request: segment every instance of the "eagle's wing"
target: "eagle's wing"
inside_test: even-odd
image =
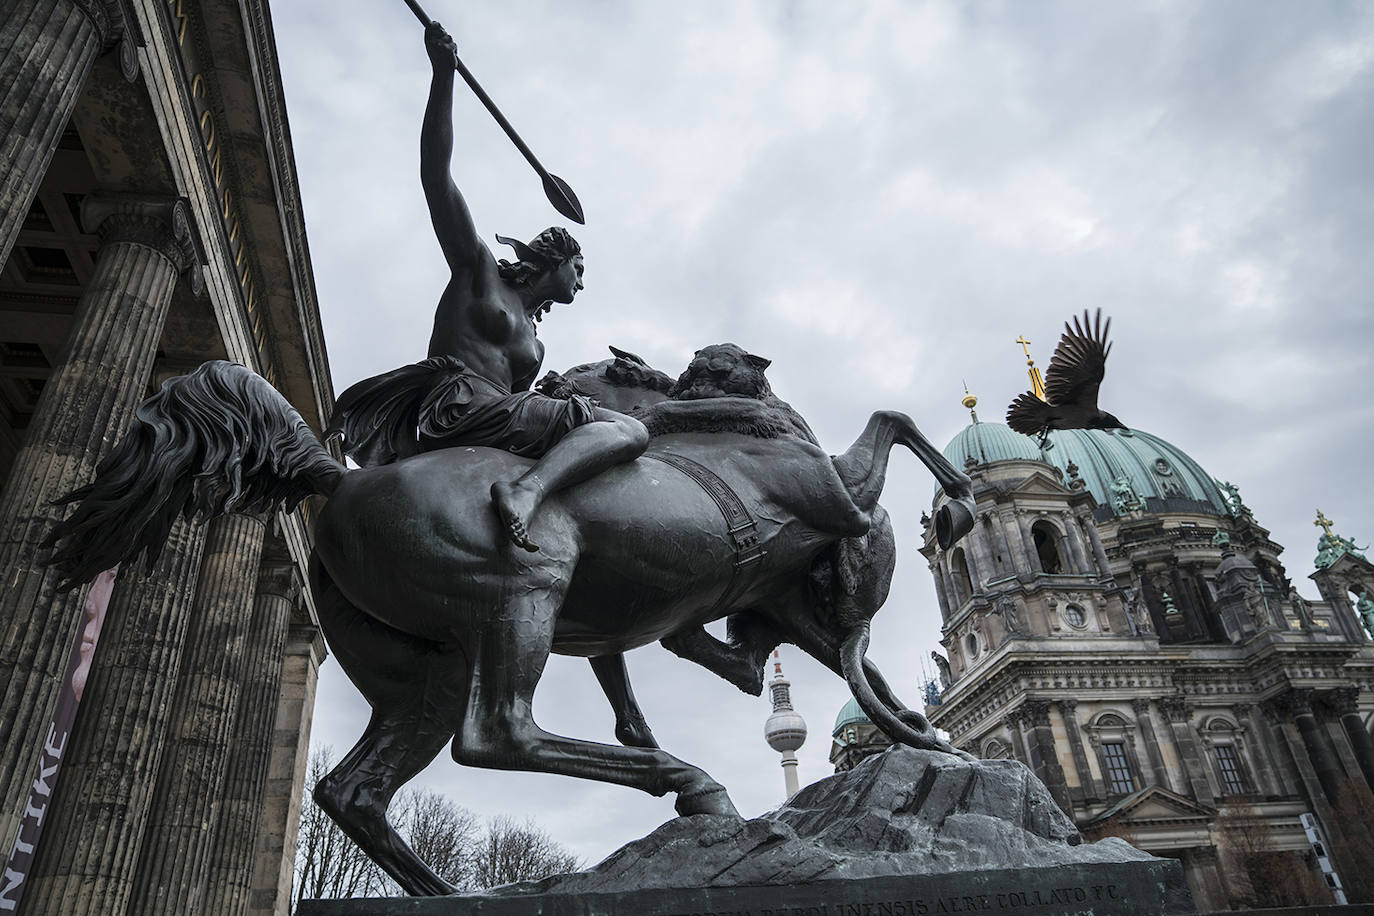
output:
[[[1104,324],[1099,308],[1094,320],[1090,322],[1086,309],[1081,322],[1075,315],[1072,329],[1066,321],[1065,331],[1052,357],[1046,373],[1045,386],[1046,399],[1053,406],[1060,407],[1073,405],[1096,412],[1098,392],[1105,370],[1105,361],[1110,350],[1107,336],[1110,326],[1110,318]]]

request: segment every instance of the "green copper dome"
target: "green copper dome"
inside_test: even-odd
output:
[[[980,464],[1009,460],[1041,461],[1060,469],[1067,484],[1069,464],[1077,465],[1078,473],[1099,504],[1098,518],[1120,514],[1113,499],[1114,483],[1123,479],[1146,512],[1196,512],[1215,515],[1231,515],[1231,507],[1215,480],[1185,452],[1162,439],[1140,430],[1073,430],[1052,432],[1043,451],[1035,438],[1016,433],[1004,424],[975,421],[958,433],[944,449],[945,456],[958,468],[963,469],[970,455]],[[1118,482],[1115,489],[1125,491]]]
[[[871,724],[870,720],[863,711],[856,700],[851,698],[841,709],[836,718],[831,734],[835,736],[839,735],[845,727],[858,723]]]

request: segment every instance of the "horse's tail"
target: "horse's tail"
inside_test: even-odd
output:
[[[56,548],[48,561],[64,576],[60,588],[69,589],[94,578],[99,572],[146,554],[147,565],[155,561],[178,515],[211,517],[238,509],[284,506],[289,510],[310,494],[331,495],[347,469],[333,458],[290,403],[262,377],[238,364],[217,360],[205,363],[191,373],[165,381],[160,391],[137,407],[133,427],[99,465],[93,482],[59,499],[54,504],[80,503],[75,511],[51,531],[43,546]]]

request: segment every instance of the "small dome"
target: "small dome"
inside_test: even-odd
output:
[[[802,716],[792,711],[780,711],[773,714],[765,721],[764,736],[768,745],[778,752],[795,751],[803,745],[807,734],[807,728]]]
[[[1181,449],[1149,433],[1138,430],[1072,430],[1051,432],[1045,449],[1040,449],[1037,438],[1017,433],[1002,423],[974,422],[957,434],[942,452],[958,468],[963,469],[969,456],[980,464],[1010,460],[1039,461],[1059,469],[1061,479],[1067,481],[1069,464],[1077,465],[1078,472],[1099,505],[1099,517],[1116,513],[1111,493],[1113,482],[1124,477],[1141,501],[1145,512],[1195,512],[1229,517],[1232,508],[1214,479]]]
[[[871,721],[863,711],[856,700],[851,698],[841,709],[837,716],[831,732],[832,736],[838,736],[846,726],[856,724],[872,725]]]

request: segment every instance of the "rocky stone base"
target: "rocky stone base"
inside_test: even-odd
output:
[[[1194,912],[1178,861],[1154,858],[1116,838],[1088,844],[1025,765],[1012,761],[966,761],[931,752],[896,747],[847,772],[808,786],[782,808],[749,822],[714,815],[675,819],[624,847],[588,871],[451,898],[302,902],[300,916],[379,914],[518,916],[629,916],[922,916],[951,913],[1084,914],[1181,914]]]

